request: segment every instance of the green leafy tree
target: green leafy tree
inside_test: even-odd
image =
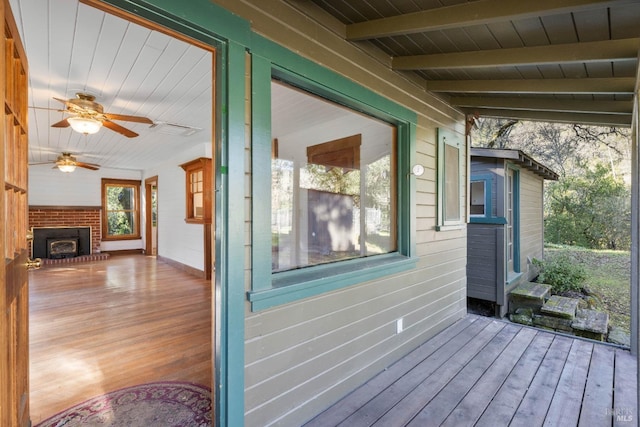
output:
[[[122,186],[109,186],[107,189],[108,224],[108,230],[110,235],[125,235],[133,233],[133,220],[134,190],[130,187]]]
[[[575,245],[597,249],[630,249],[630,194],[628,188],[621,179],[614,177],[607,165],[599,164],[586,170],[583,176],[565,177],[558,181],[547,186],[545,205],[545,239],[552,243]]]

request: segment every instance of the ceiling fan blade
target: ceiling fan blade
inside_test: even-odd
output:
[[[139,136],[138,135],[138,134],[134,132],[115,123],[105,119],[104,121],[103,119],[103,126],[104,126],[127,137],[131,138]]]
[[[100,165],[87,163],[81,162],[76,162],[76,166],[79,167],[92,170],[98,170]]]
[[[56,162],[54,161],[48,161],[46,162],[42,162],[30,163],[27,165],[31,166],[40,165],[50,164],[54,164]]]
[[[64,119],[50,126],[53,127],[58,128],[62,128],[69,127],[70,125],[67,119],[67,118]]]
[[[68,100],[61,99],[59,98],[53,97],[53,99],[54,99],[66,105],[67,105],[68,101]]]
[[[113,120],[127,121],[134,122],[150,124],[154,124],[152,120],[148,118],[140,116],[125,115],[108,113],[104,113],[104,114],[108,119]]]

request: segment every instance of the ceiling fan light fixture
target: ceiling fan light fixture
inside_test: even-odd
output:
[[[58,164],[57,166],[60,171],[65,173],[69,173],[73,172],[76,168],[76,165],[74,164]]]
[[[88,117],[83,117],[77,116],[75,117],[71,117],[67,119],[70,125],[73,130],[79,133],[86,134],[94,134],[98,132],[102,126],[102,121]]]

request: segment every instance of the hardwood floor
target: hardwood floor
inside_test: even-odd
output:
[[[212,302],[211,282],[196,278],[149,256],[112,256],[108,261],[51,266],[30,272],[30,390],[31,420],[35,424],[62,410],[91,397],[124,387],[160,380],[185,381],[212,386]]]
[[[418,427],[433,426],[515,426],[584,427],[637,425],[638,409],[637,405],[636,360],[627,350],[530,328],[500,320],[469,315],[427,342],[310,421],[306,427],[350,426],[414,426]]]

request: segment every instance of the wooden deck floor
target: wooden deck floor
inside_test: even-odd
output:
[[[107,261],[67,264],[46,267],[30,273],[30,411],[33,425],[58,412],[97,395],[129,386],[156,381],[186,381],[211,386],[212,375],[211,342],[211,283],[194,277],[149,256],[113,256]]]
[[[526,327],[495,319],[469,315],[426,343],[312,420],[306,427],[349,426],[419,426],[491,426],[546,426],[559,427],[636,426],[638,422],[637,402],[636,359],[626,350]]]

